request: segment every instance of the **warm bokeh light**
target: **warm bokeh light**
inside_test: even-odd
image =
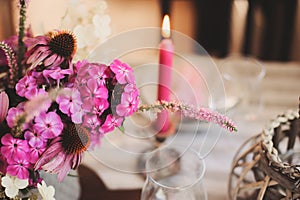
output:
[[[170,32],[170,19],[168,15],[165,15],[163,19],[162,28],[162,36],[165,38],[169,38],[171,33]]]

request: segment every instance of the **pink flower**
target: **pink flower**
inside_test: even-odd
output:
[[[86,110],[85,112],[81,107],[80,110],[72,114],[71,115],[71,119],[73,123],[77,124],[81,124],[83,120],[83,116],[86,114]]]
[[[58,181],[61,182],[70,170],[72,166],[77,166],[81,161],[81,154],[77,156],[69,155],[64,152],[61,142],[60,143],[61,138],[57,136],[51,143],[36,163],[34,168],[35,170],[39,170],[41,168],[45,170],[47,172],[58,174]]]
[[[8,162],[7,173],[11,175],[12,176],[16,176],[20,179],[28,179],[29,177],[29,173],[28,169],[30,165],[29,161],[28,160],[28,155],[25,156],[21,158],[15,158],[13,157],[9,159],[7,159]]]
[[[33,131],[27,130],[24,134],[24,138],[29,142],[27,143],[31,146],[29,147],[40,147],[44,146],[47,141],[44,137],[42,137],[40,133],[38,131],[34,130]]]
[[[106,118],[106,119],[104,123],[101,127],[100,129],[100,133],[105,133],[113,131],[115,127],[117,127],[121,126],[122,122],[123,122],[123,118],[112,116],[110,113]]]
[[[98,84],[104,86],[106,82],[106,78],[108,78],[109,77],[107,73],[107,71],[108,67],[106,65],[102,64],[90,64],[90,66],[88,70],[89,75],[93,78],[97,80]]]
[[[1,142],[3,146],[1,148],[1,154],[3,154],[6,159],[14,157],[17,158],[22,158],[27,156],[27,152],[29,151],[29,147],[27,142],[26,140],[18,139],[13,137],[9,134],[6,134],[1,138]]]
[[[124,88],[124,92],[129,93],[133,93],[134,96],[138,96],[139,94],[138,88],[137,88],[135,84],[127,84]]]
[[[83,108],[87,110],[92,110],[95,105],[95,99],[107,99],[108,97],[108,91],[106,87],[99,85],[95,79],[91,79],[87,81],[87,85],[80,88],[80,92],[83,100]]]
[[[86,151],[89,146],[90,142],[90,134],[88,130],[84,127],[75,125],[76,124],[69,123],[64,129],[62,135],[54,139],[36,163],[34,167],[35,170],[43,169],[47,172],[54,173],[58,174],[58,181],[62,181],[69,171],[71,169],[76,169],[79,165],[81,161],[83,152]]]
[[[62,31],[52,32],[46,36],[39,36],[31,38],[27,41],[29,45],[28,50],[25,56],[27,57],[26,64],[29,64],[31,70],[35,68],[42,63],[46,67],[54,67],[58,66],[62,64],[68,68],[72,58],[76,50],[76,40],[73,34],[68,32]]]
[[[43,112],[40,115],[35,118],[35,120],[34,129],[38,131],[41,135],[43,137],[47,139],[51,139],[60,135],[63,129],[63,124],[60,117],[55,112],[51,112],[47,113]]]
[[[13,127],[15,122],[18,117],[22,115],[24,110],[23,111],[24,104],[19,104],[18,106],[14,108],[14,107],[9,109],[6,119],[8,125],[11,129]]]
[[[138,103],[139,103],[137,96],[136,97],[134,93],[123,93],[121,99],[121,104],[120,104],[116,107],[116,111],[119,116],[129,116],[133,114],[133,113],[137,111],[138,107]]]
[[[30,163],[35,164],[38,160],[45,150],[46,148],[46,144],[44,143],[45,144],[39,147],[30,147],[28,154],[29,152],[29,159]]]
[[[80,60],[82,61],[77,61],[74,67],[76,72],[77,70],[79,73],[79,70],[83,68],[83,67],[87,65],[85,64],[88,64],[88,61],[86,60]],[[87,71],[87,68],[86,69]]]
[[[1,124],[4,120],[6,118],[9,105],[9,101],[8,96],[5,92],[0,92],[0,122]]]
[[[100,121],[97,116],[98,115],[85,115],[84,117],[83,126],[84,126],[92,130],[95,130],[99,125],[100,127]]]
[[[64,88],[63,91],[63,93],[56,98],[56,102],[59,104],[59,108],[61,111],[69,116],[70,116],[75,113],[80,111],[82,103],[79,91],[78,90],[74,88],[75,89],[68,88]]]
[[[116,59],[116,60],[113,61],[110,66],[111,70],[116,74],[116,78],[117,80],[120,84],[133,83],[135,82],[135,78],[134,77],[132,68],[127,64],[126,63],[122,63],[121,61]]]
[[[103,136],[104,135],[96,131],[91,131],[91,143],[89,149],[89,150],[93,150],[95,146],[99,146],[101,144],[101,140]]]
[[[72,72],[72,70],[70,69],[62,69],[59,67],[54,67],[54,68],[46,70],[43,70],[43,75],[46,79],[51,78],[57,81],[61,79],[65,78],[66,75],[70,75]]]
[[[27,99],[31,99],[31,97],[37,94],[38,90],[36,83],[36,80],[31,76],[24,76],[24,77],[20,79],[18,83],[16,85],[16,91],[18,95],[22,97],[26,97]]]
[[[109,107],[109,103],[106,99],[98,98],[99,99],[95,99],[95,105],[93,110],[95,114],[99,115],[99,116]]]

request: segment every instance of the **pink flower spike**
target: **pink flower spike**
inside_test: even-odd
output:
[[[29,147],[27,142],[26,140],[18,139],[13,137],[9,134],[5,134],[1,139],[1,142],[3,146],[1,148],[1,154],[5,156],[4,157],[8,159],[12,157],[19,158],[23,158],[27,156],[27,152],[29,151]]]
[[[51,112],[47,113],[43,112],[40,115],[35,118],[35,120],[34,129],[38,131],[41,135],[43,137],[47,139],[51,139],[56,137],[61,134],[61,133],[63,129],[63,124],[60,117],[55,112]]]
[[[0,92],[0,123],[2,123],[6,117],[7,115],[9,104],[9,100],[8,95],[4,92]]]
[[[132,68],[127,64],[125,63],[123,63],[119,60],[117,59],[113,61],[110,66],[111,70],[116,74],[116,78],[117,80],[120,84],[133,83],[135,82],[135,78],[134,77]]]

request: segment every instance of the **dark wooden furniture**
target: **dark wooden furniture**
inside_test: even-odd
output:
[[[80,183],[81,189],[81,193],[80,200],[133,200],[140,200],[141,190],[117,190],[112,191],[107,189],[102,181],[95,172],[83,165],[80,165],[79,170]]]

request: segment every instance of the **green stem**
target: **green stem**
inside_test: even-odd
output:
[[[17,61],[18,71],[18,80],[22,77],[23,73],[23,69],[22,62],[24,58],[25,50],[25,46],[23,40],[25,33],[25,29],[26,11],[26,5],[25,0],[20,0],[20,4],[19,19],[19,25],[18,42],[18,57]]]

